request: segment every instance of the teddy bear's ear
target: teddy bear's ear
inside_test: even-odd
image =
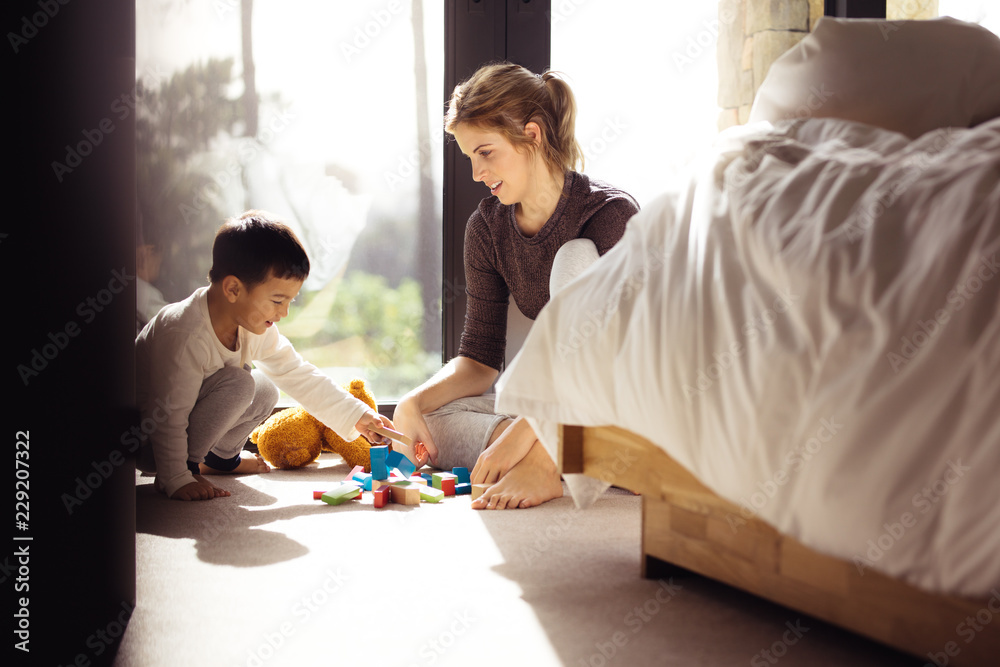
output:
[[[350,393],[373,409],[377,410],[377,403],[372,393],[366,388],[364,380],[356,377],[343,387]]]

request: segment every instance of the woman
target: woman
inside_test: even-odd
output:
[[[427,447],[422,461],[443,469],[461,465],[472,469],[472,483],[492,483],[492,487],[472,504],[476,508],[498,509],[533,506],[562,495],[559,471],[525,419],[494,413],[494,396],[483,396],[497,378],[504,362],[508,297],[512,295],[521,312],[533,320],[552,293],[612,247],[623,235],[627,220],[639,210],[635,200],[626,193],[574,171],[583,154],[574,136],[575,102],[568,84],[552,72],[536,75],[519,65],[501,63],[484,66],[453,91],[444,125],[471,163],[473,179],[488,186],[491,196],[482,201],[467,223],[464,252],[468,302],[459,354],[424,384],[407,394],[398,404],[393,418],[397,427]]]

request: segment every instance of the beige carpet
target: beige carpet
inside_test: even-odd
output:
[[[577,511],[567,497],[530,510],[487,512],[470,510],[468,496],[447,498],[439,504],[374,509],[371,496],[333,508],[311,497],[343,477],[349,468],[335,455],[324,453],[317,466],[256,476],[216,478],[233,496],[199,504],[170,501],[153,490],[150,477],[137,477],[138,601],[115,664],[126,666],[231,665],[564,665],[600,667],[607,665],[853,665],[920,665],[916,661],[786,609],[763,602],[700,577],[647,580],[640,579],[640,498],[613,488],[587,510]]]

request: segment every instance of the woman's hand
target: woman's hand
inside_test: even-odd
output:
[[[394,414],[394,420],[397,425],[396,429],[408,436],[413,440],[417,466],[421,467],[429,461],[435,466],[437,459],[437,448],[431,436],[416,397],[411,395],[405,397],[398,402]]]

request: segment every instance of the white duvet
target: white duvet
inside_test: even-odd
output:
[[[971,129],[941,129],[912,140],[898,134],[834,118],[737,127],[720,135],[716,148],[683,183],[643,209],[630,223],[622,242],[545,306],[520,352],[498,384],[497,410],[530,416],[553,454],[555,423],[621,426],[652,440],[716,492],[742,507],[731,528],[741,530],[740,518],[758,516],[815,549],[851,561],[863,573],[876,569],[932,591],[983,597],[1000,584],[1000,149],[1000,118]]]

